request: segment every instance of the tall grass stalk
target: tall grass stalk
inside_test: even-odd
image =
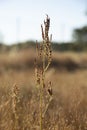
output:
[[[50,20],[50,18],[48,16],[48,14],[45,21],[44,19],[44,25],[45,26],[41,25],[42,39],[44,40],[40,43],[42,44],[39,44],[36,42],[37,47],[36,45],[37,54],[38,54],[35,61],[35,66],[36,64],[35,68],[36,82],[39,89],[40,103],[40,130],[43,130],[43,117],[44,119],[43,112],[43,90],[46,88],[45,79],[46,72],[48,69],[52,59],[52,53],[51,44],[52,36],[51,34],[49,38],[49,34]],[[50,96],[52,97],[52,90],[51,86],[47,89],[47,90]],[[49,84],[51,85],[51,83]],[[46,111],[45,109],[44,111]],[[47,110],[47,107],[46,108]]]

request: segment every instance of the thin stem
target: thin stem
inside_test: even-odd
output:
[[[42,87],[41,85],[40,92],[40,130],[42,130]]]
[[[40,91],[40,130],[44,129],[43,128],[42,124],[43,126],[43,124],[42,120],[43,122],[42,113],[42,107],[43,93],[44,82],[45,76],[45,44],[44,46],[45,43],[43,41],[43,52],[41,53],[43,53],[42,66],[42,79]]]

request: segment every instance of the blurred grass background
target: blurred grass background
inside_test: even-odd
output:
[[[50,106],[45,118],[44,127],[45,130],[49,128],[59,130],[57,129],[64,130],[76,130],[74,129],[81,130],[86,130],[87,126],[87,56],[86,47],[82,47],[85,49],[77,49],[81,46],[78,44],[75,50],[70,48],[74,48],[75,44],[52,44],[53,47],[52,62],[47,72],[46,73],[46,83],[48,83],[48,81],[52,81],[53,95],[54,99]],[[4,104],[11,99],[11,91],[13,87],[14,83],[15,84],[20,88],[20,92],[19,96],[20,98],[20,102],[18,105],[19,111],[18,109],[19,121],[19,129],[28,129],[33,130],[33,129],[37,130],[38,129],[38,125],[37,118],[39,121],[38,108],[39,104],[38,103],[38,98],[37,91],[35,83],[34,66],[34,61],[36,56],[35,43],[31,44],[27,43],[19,43],[21,44],[10,45],[12,46],[2,45],[1,43],[0,60],[0,98],[1,96],[0,105],[0,129],[3,130],[7,129],[11,130],[13,129],[12,127],[14,123],[14,119],[12,115],[13,114],[12,110],[12,106],[11,102],[5,105]],[[68,48],[68,52],[67,50],[66,48]],[[63,50],[62,48],[63,45]],[[58,51],[57,49],[58,46]]]

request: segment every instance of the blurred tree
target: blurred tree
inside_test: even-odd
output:
[[[84,27],[77,29],[76,28],[73,32],[73,38],[75,42],[84,43],[82,42],[87,42],[87,26],[84,26]]]

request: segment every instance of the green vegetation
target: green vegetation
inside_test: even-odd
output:
[[[87,42],[87,26],[84,26],[84,27],[77,29],[74,30],[73,35],[73,39],[76,41],[74,42],[83,43]]]

